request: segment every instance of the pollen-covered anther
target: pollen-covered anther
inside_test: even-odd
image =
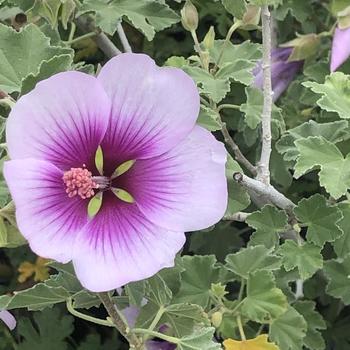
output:
[[[63,181],[66,187],[66,192],[70,198],[79,195],[82,199],[86,199],[91,197],[95,195],[94,189],[99,188],[99,185],[93,180],[91,172],[85,168],[71,168],[70,170],[65,172],[63,176]]]

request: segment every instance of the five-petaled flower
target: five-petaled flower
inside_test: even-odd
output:
[[[223,144],[217,141],[209,132],[195,124],[199,109],[199,95],[193,80],[178,68],[158,68],[152,59],[143,54],[122,54],[109,61],[102,69],[97,78],[78,72],[63,72],[41,82],[28,94],[19,99],[9,115],[6,132],[10,159],[4,166],[4,173],[16,206],[17,224],[33,250],[39,255],[65,263],[72,260],[78,277],[84,286],[93,291],[105,291],[151,276],[161,269],[173,265],[174,257],[184,244],[184,232],[205,228],[217,222],[223,216],[227,202],[227,186],[225,176],[226,153]]]

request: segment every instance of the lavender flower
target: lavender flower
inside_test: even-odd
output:
[[[33,250],[40,256],[54,259],[63,263],[72,260],[77,276],[86,288],[93,291],[104,291],[114,289],[127,283],[149,277],[165,267],[173,266],[174,257],[185,242],[184,232],[206,228],[216,222],[223,216],[227,202],[227,186],[225,176],[226,153],[223,144],[217,141],[209,132],[195,124],[199,109],[199,95],[193,80],[178,68],[158,68],[148,56],[140,54],[122,54],[109,61],[102,69],[97,78],[78,72],[59,73],[41,82],[28,94],[20,98],[10,113],[6,131],[10,160],[4,165],[4,173],[17,209],[16,213],[18,226]],[[102,149],[103,165],[99,156]]]
[[[293,49],[289,47],[287,48],[277,48],[272,51],[271,58],[272,65],[271,68],[271,72],[273,96],[273,101],[275,102],[287,88],[303,65],[303,61],[298,61],[288,62],[288,59]],[[261,89],[263,88],[263,77],[262,62],[260,61],[257,66],[254,70],[253,73],[255,77],[253,84],[254,87]]]
[[[340,66],[349,58],[350,54],[350,27],[345,29],[340,29],[338,26],[335,30],[333,38],[331,54],[331,65],[330,67],[332,73]]]
[[[0,312],[0,320],[2,320],[7,326],[10,330],[13,330],[16,326],[16,320],[13,315],[9,312],[5,310],[1,311]]]

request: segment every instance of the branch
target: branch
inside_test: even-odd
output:
[[[272,185],[263,183],[263,182],[253,179],[239,172],[233,173],[233,179],[247,189],[254,192],[257,196],[266,198],[268,202],[269,201],[278,207],[285,210],[289,213],[292,213],[292,211],[295,206],[296,205],[281,193],[275,189]]]
[[[139,340],[134,334],[130,333],[130,330],[126,322],[122,318],[119,314],[119,312],[116,307],[108,292],[101,292],[97,293],[104,306],[108,313],[113,323],[118,330],[125,338],[129,343],[131,348],[137,350],[142,348],[142,344]]]
[[[131,53],[132,51],[132,49],[127,38],[121,23],[118,23],[117,27],[117,31],[121,42],[123,46],[125,52],[127,52]]]
[[[232,221],[245,222],[247,218],[251,213],[242,212],[238,212],[232,215],[225,215],[223,218],[223,220]]]
[[[253,176],[256,176],[257,172],[257,170],[255,166],[251,164],[249,160],[243,155],[238,146],[234,141],[229,132],[224,122],[222,122],[221,129],[221,131],[224,137],[225,143],[229,145],[233,152],[236,160],[240,163],[246,167]]]
[[[271,123],[272,101],[271,65],[271,17],[268,6],[264,5],[262,8],[262,28],[263,50],[263,58],[262,62],[263,76],[263,95],[264,99],[262,117],[262,147],[260,160],[258,166],[258,174],[257,178],[266,184],[270,184],[270,175],[269,166],[271,150]]]
[[[96,35],[94,39],[97,45],[104,53],[108,58],[111,58],[117,55],[122,53],[108,37],[108,36],[99,30],[95,28],[92,18],[87,17],[83,19],[83,18],[79,17],[76,21],[78,27],[85,32],[89,32],[96,31]]]

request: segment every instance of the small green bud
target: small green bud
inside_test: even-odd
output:
[[[214,45],[215,37],[215,31],[213,26],[211,26],[204,38],[203,40],[203,44],[206,50],[210,50]]]
[[[217,311],[213,313],[211,317],[211,321],[212,325],[216,328],[220,327],[220,326],[222,322],[223,316],[222,312],[218,311]]]
[[[192,3],[190,0],[187,0],[182,10],[181,11],[181,19],[183,26],[186,30],[191,32],[196,30],[198,26],[198,12],[196,8]]]
[[[350,27],[350,6],[349,6],[342,11],[338,12],[337,16],[338,18],[338,27],[343,30],[346,29]]]
[[[247,5],[245,14],[244,15],[242,19],[242,25],[241,27],[246,30],[255,30],[258,25],[260,21],[261,13],[261,7],[259,6],[251,5]]]
[[[211,286],[211,292],[217,297],[221,299],[222,298],[228,293],[225,289],[226,287],[227,286],[220,283],[212,283]]]
[[[302,232],[301,231],[301,228],[297,223],[293,225],[293,230],[298,233]]]

